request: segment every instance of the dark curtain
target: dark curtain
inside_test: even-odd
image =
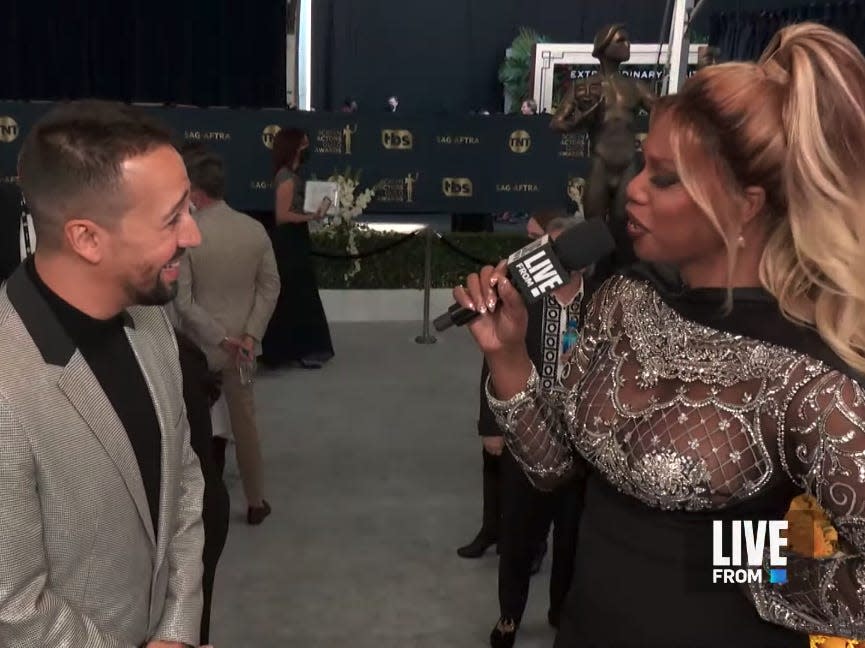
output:
[[[781,28],[790,24],[807,21],[819,22],[846,34],[861,50],[865,51],[865,2],[861,0],[846,0],[839,2],[814,3],[798,5],[788,2],[779,7],[765,2],[763,7],[746,6],[741,8],[716,12],[709,17],[709,42],[720,48],[721,60],[756,60],[768,44],[773,35]]]
[[[320,110],[337,110],[348,95],[358,100],[361,111],[383,111],[388,95],[398,95],[403,112],[460,113],[483,109],[500,111],[504,93],[497,79],[497,70],[511,41],[522,26],[533,28],[554,42],[592,42],[595,32],[607,22],[626,22],[634,42],[657,42],[662,25],[665,0],[598,0],[586,3],[575,0],[442,0],[432,3],[401,0],[316,0],[313,6],[313,105]]]
[[[3,0],[0,22],[0,98],[25,100],[94,97],[129,101],[248,107],[279,106],[285,105],[285,0],[124,0],[51,0],[43,3],[30,0]]]

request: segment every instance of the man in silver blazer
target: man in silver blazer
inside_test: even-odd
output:
[[[228,406],[239,469],[248,506],[247,522],[259,525],[270,512],[270,507],[264,496],[261,452],[256,421],[253,386],[241,379],[238,364],[260,354],[262,339],[279,297],[280,281],[272,244],[263,226],[252,218],[231,208],[224,200],[225,177],[222,159],[199,144],[191,144],[183,147],[183,155],[191,185],[192,200],[196,208],[194,216],[201,232],[202,244],[184,258],[181,265],[178,294],[173,306],[178,315],[180,327],[206,353],[210,369],[222,372],[223,390]]]
[[[201,238],[189,212],[189,184],[182,161],[165,132],[132,107],[85,100],[66,104],[48,113],[25,138],[20,157],[20,182],[39,237],[39,247],[0,289],[0,603],[0,646],[25,648],[175,648],[198,645],[201,609],[202,535],[201,513],[203,481],[198,462],[190,446],[176,340],[161,305],[175,296],[179,260],[185,248],[196,246]]]

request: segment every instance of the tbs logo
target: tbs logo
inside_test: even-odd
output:
[[[781,547],[787,547],[787,539],[784,535],[788,527],[788,522],[784,520],[777,521],[732,521],[727,523],[715,519],[713,523],[713,560],[712,583],[762,583],[764,575],[762,567],[768,542],[769,556],[769,582],[781,584],[787,582],[787,558],[781,555]]]
[[[464,198],[473,196],[473,185],[471,180],[467,178],[442,178],[442,190],[444,195],[448,197],[457,197]]]
[[[384,129],[381,134],[382,143],[385,149],[392,150],[409,150],[413,149],[413,136],[411,132],[407,130],[392,130]]]

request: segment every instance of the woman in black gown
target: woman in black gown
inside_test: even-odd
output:
[[[675,265],[682,280],[682,290],[669,290],[637,270],[608,280],[595,295],[563,389],[544,391],[525,348],[526,308],[500,269],[486,267],[453,292],[460,304],[483,312],[470,326],[491,370],[486,393],[511,451],[538,488],[550,488],[569,476],[581,455],[590,466],[575,571],[556,642],[557,648],[808,648],[810,633],[865,639],[865,331],[865,58],[847,39],[823,26],[804,24],[783,29],[758,62],[707,67],[688,80],[680,93],[661,99],[653,111],[644,169],[628,186],[628,230],[640,260]],[[842,553],[824,559],[787,555],[787,582],[726,585],[712,583],[712,520],[782,520],[793,497],[805,491],[816,498],[838,531]]]
[[[275,200],[275,224],[272,237],[281,283],[280,296],[262,343],[263,351],[261,362],[267,366],[276,367],[296,362],[306,368],[319,368],[334,355],[328,324],[319,294],[311,252],[309,221],[321,219],[327,210],[321,208],[315,213],[304,212],[305,180],[298,174],[309,151],[309,139],[303,131],[296,129],[282,129],[274,139],[273,149]]]

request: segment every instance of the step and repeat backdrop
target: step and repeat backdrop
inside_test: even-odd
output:
[[[303,172],[307,178],[326,179],[334,174],[359,176],[359,191],[372,186],[376,191],[369,212],[483,213],[530,210],[554,206],[571,206],[580,199],[589,167],[590,141],[584,133],[561,135],[549,129],[549,116],[417,116],[393,114],[338,113],[147,106],[143,107],[173,129],[179,141],[203,142],[224,158],[227,170],[227,200],[239,210],[268,211],[273,207],[271,150],[274,136],[283,128],[298,128],[308,133],[312,152]],[[17,152],[28,129],[54,104],[27,102],[0,102],[0,182],[15,182]]]

